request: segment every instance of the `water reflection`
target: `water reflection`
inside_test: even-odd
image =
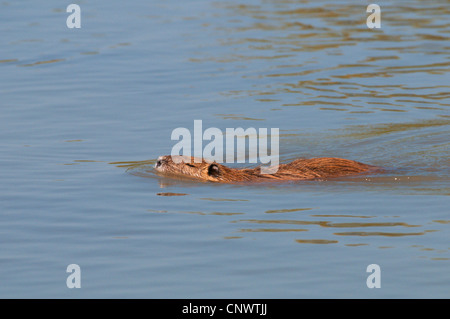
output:
[[[391,237],[410,236],[418,236],[423,235],[426,233],[424,232],[413,232],[409,233],[401,232],[342,232],[338,233],[334,233],[334,235],[341,236],[386,236]]]
[[[446,59],[448,52],[448,25],[441,18],[450,11],[441,4],[431,4],[414,0],[408,8],[397,4],[383,4],[382,29],[369,30],[365,24],[366,14],[364,5],[339,1],[335,2],[321,1],[300,3],[288,1],[278,2],[268,1],[252,5],[216,3],[217,7],[224,8],[230,17],[226,24],[212,24],[208,26],[224,36],[219,40],[221,45],[229,49],[225,55],[204,56],[200,54],[190,60],[197,63],[213,62],[239,65],[247,61],[266,60],[267,64],[261,64],[260,72],[256,75],[242,74],[246,78],[256,81],[251,90],[228,92],[223,94],[256,95],[275,95],[271,99],[260,102],[280,101],[283,106],[318,106],[319,110],[355,112],[351,107],[366,108],[357,112],[362,115],[377,112],[408,112],[412,109],[408,101],[448,106],[444,101],[449,98],[448,74],[450,63]],[[410,86],[411,78],[403,75],[414,77],[426,75],[426,87],[422,85]],[[264,82],[264,89],[255,90],[259,81],[268,78],[276,78],[276,82]],[[298,103],[292,103],[286,93],[298,95]],[[396,107],[372,107],[373,99],[380,100],[378,104]],[[433,61],[426,63],[422,55],[434,55]],[[366,98],[354,104],[356,96]],[[360,58],[355,60],[355,51],[360,52]],[[343,108],[329,107],[329,105],[348,106]],[[343,56],[338,59],[327,58],[330,56]],[[320,92],[328,92],[334,95],[321,95]],[[389,82],[379,80],[389,78]],[[367,78],[372,81],[360,81]]]
[[[297,239],[294,241],[298,243],[309,244],[334,244],[339,242],[336,240],[317,239],[316,239]]]
[[[312,208],[305,208],[303,209],[284,209],[268,211],[266,213],[280,212],[300,214],[301,219],[234,219],[228,221],[233,224],[254,224],[256,227],[239,227],[234,231],[241,234],[260,233],[287,233],[310,232],[313,237],[317,232],[314,227],[319,227],[335,229],[355,229],[359,228],[363,229],[370,228],[381,229],[376,231],[355,230],[349,231],[328,232],[326,236],[349,237],[354,237],[355,239],[359,237],[388,237],[392,238],[410,236],[421,236],[426,235],[426,233],[438,231],[434,229],[421,230],[412,232],[405,232],[401,228],[420,228],[424,225],[417,225],[404,222],[392,222],[388,221],[376,222],[364,222],[360,219],[378,218],[375,216],[355,215],[347,214],[310,214],[309,218],[328,218],[325,220],[309,220],[307,216],[301,213]],[[210,216],[214,215],[218,216],[231,217],[237,215],[246,215],[242,212],[217,212],[193,211],[189,210],[185,211],[173,211],[148,209],[149,212],[162,213],[191,214],[195,215]],[[322,238],[296,238],[294,242],[306,244],[334,244],[342,242],[338,239]],[[355,247],[371,245],[371,241],[365,242],[342,243],[346,246],[351,247]],[[348,222],[339,222],[333,220],[342,218],[347,219],[356,219],[356,221]],[[232,239],[243,238],[246,236],[235,236],[230,234],[230,236],[224,236],[225,239]],[[441,220],[437,220],[436,223],[446,224],[450,221]],[[385,248],[392,248],[396,246],[379,246],[380,249]],[[398,228],[398,230],[385,231],[388,229]],[[415,246],[423,250],[422,246]],[[373,243],[377,244],[378,240]],[[300,228],[297,226],[304,226]]]
[[[304,229],[286,228],[250,228],[246,229],[239,229],[239,232],[295,232],[308,231],[308,229]]]
[[[240,202],[244,201],[245,202],[250,201],[246,199],[234,199],[216,198],[199,198],[200,200],[204,200],[216,202]]]
[[[244,220],[232,221],[237,223],[240,222],[262,224],[272,224],[276,225],[280,224],[287,225],[317,225],[322,227],[333,228],[356,228],[363,227],[361,228],[370,227],[392,227],[396,226],[407,227],[419,227],[422,225],[411,225],[407,223],[401,222],[369,222],[371,223],[359,222],[336,223],[329,221],[320,221],[298,220],[292,220],[278,219],[274,220],[260,219],[262,220],[254,219],[242,219]],[[343,234],[342,232],[338,234]]]
[[[257,225],[253,228],[238,228],[237,233],[256,233],[260,232],[267,233],[292,232],[306,232],[311,231],[313,236],[317,233],[314,229],[316,226],[335,229],[374,228],[379,228],[381,231],[348,231],[330,232],[327,236],[334,236],[367,237],[376,236],[387,237],[422,236],[433,230],[427,230],[412,232],[404,232],[400,228],[419,228],[423,225],[415,225],[404,222],[362,222],[361,219],[374,218],[376,216],[353,215],[313,214],[308,217],[330,218],[325,220],[289,219],[242,219],[230,221],[237,224],[244,223]],[[341,241],[337,239],[319,238],[310,239],[306,238],[299,239],[298,237],[294,242],[306,244],[335,244]],[[343,243],[349,247],[356,247],[370,245],[369,243],[354,242],[356,243]],[[358,221],[348,222],[337,222],[332,220],[336,218],[338,219],[343,218],[347,219],[354,218]],[[388,228],[396,228],[399,227],[398,231],[384,231]],[[270,227],[261,228],[260,225],[269,225]],[[297,228],[298,225],[307,226],[304,228]],[[380,246],[379,248],[385,248],[388,246]],[[299,216],[307,217],[304,214]],[[290,212],[298,211],[294,209]],[[285,227],[291,225],[295,227]]]
[[[28,67],[40,65],[54,63],[58,62],[62,62],[66,60],[64,59],[53,59],[51,60],[38,61],[31,63],[29,63],[20,65],[18,66]]]
[[[306,215],[299,215],[300,219],[242,219],[229,221],[235,224],[255,224],[254,228],[237,228],[236,233],[262,233],[266,234],[275,233],[284,233],[309,232],[310,234],[301,238],[294,238],[295,243],[308,244],[342,244],[347,247],[357,247],[374,245],[377,246],[381,242],[377,239],[371,240],[370,237],[375,237],[393,238],[389,241],[390,245],[381,245],[376,248],[380,249],[395,248],[397,247],[395,238],[423,236],[431,232],[437,232],[437,229],[430,229],[415,231],[414,232],[402,231],[402,228],[420,228],[425,225],[417,225],[404,222],[362,222],[361,219],[380,218],[376,216],[356,215],[346,214],[312,214],[308,217],[328,218],[325,220],[308,220]],[[436,249],[419,245],[411,245],[411,247],[416,248],[421,251],[431,251],[442,255],[438,257],[428,257],[432,260],[449,260],[450,258],[441,256],[448,253],[448,249]],[[317,238],[316,226],[333,229],[358,228],[362,229],[358,231],[346,231],[330,232],[326,234],[326,238]],[[337,222],[340,218],[351,219],[357,219],[357,221],[347,222]],[[356,242],[341,241],[339,237],[348,237]],[[443,224],[449,224],[448,220],[437,220],[432,222]],[[364,228],[370,228],[381,229],[374,231],[365,231]],[[365,238],[365,242],[360,242],[357,238]],[[399,230],[385,231],[394,228]],[[295,227],[299,225],[305,226],[301,228]],[[290,212],[298,211],[294,209]],[[328,238],[331,236],[337,238]],[[236,237],[229,236],[235,239]]]

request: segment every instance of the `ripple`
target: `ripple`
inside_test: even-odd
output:
[[[297,243],[308,244],[334,244],[339,242],[337,240],[333,240],[317,239],[299,239],[295,240]]]
[[[339,233],[334,233],[334,235],[341,236],[363,236],[361,237],[370,236],[381,236],[392,237],[413,236],[420,236],[425,234],[425,232],[406,233],[392,232],[341,232]]]
[[[67,59],[51,59],[53,60],[38,61],[33,63],[27,64],[18,65],[18,66],[25,67],[30,67],[39,65],[55,63],[64,61]]]

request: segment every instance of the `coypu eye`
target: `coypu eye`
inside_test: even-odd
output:
[[[191,164],[188,164],[186,163],[187,166],[194,167],[195,169],[195,166]]]
[[[209,176],[213,176],[215,177],[219,175],[220,175],[220,171],[219,167],[215,164],[211,164],[208,168],[208,174]]]

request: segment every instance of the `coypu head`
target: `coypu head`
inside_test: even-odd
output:
[[[222,173],[229,168],[220,164],[202,159],[185,156],[172,156],[169,155],[165,156],[159,156],[155,165],[155,171],[164,175],[176,175],[184,177],[188,177],[205,181],[221,182]]]

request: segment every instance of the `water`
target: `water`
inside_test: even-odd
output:
[[[115,298],[448,298],[450,285],[449,262],[449,158],[450,114],[449,110],[448,1],[381,2],[382,29],[366,28],[366,5],[355,1],[251,1],[184,1],[79,2],[82,12],[82,29],[67,29],[65,6],[58,1],[4,1],[0,3],[1,50],[0,55],[1,137],[0,162],[0,297]],[[387,171],[380,175],[332,180],[258,186],[222,185],[171,180],[155,176],[151,167],[159,155],[169,154],[175,142],[170,140],[172,130],[179,127],[193,128],[193,120],[202,119],[204,127],[280,128],[280,151],[282,163],[298,157],[337,156],[386,167]],[[81,289],[67,289],[67,265],[75,263],[81,267]],[[366,284],[369,264],[381,266],[381,289],[369,289]]]

